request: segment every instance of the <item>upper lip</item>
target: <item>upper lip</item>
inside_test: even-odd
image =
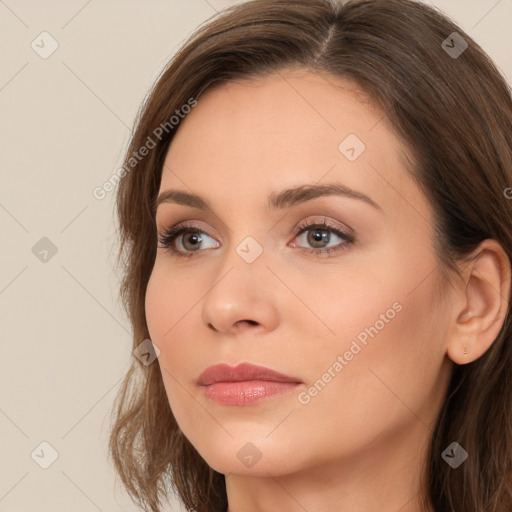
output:
[[[277,382],[295,382],[299,383],[303,382],[299,379],[285,375],[265,367],[247,363],[243,363],[234,367],[224,364],[218,364],[209,367],[201,373],[198,379],[198,384],[205,386],[219,382],[238,382],[254,380],[261,380]]]

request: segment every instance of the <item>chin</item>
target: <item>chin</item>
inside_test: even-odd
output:
[[[218,446],[209,445],[205,450],[196,449],[211,468],[220,473],[226,475],[230,474],[267,477],[270,475],[276,476],[290,473],[299,469],[296,454],[293,456],[275,447],[268,445],[267,448],[261,448],[261,443],[256,440],[253,442],[249,441],[243,442],[233,439],[228,442],[225,442]]]

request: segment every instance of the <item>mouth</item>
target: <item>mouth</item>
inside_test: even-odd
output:
[[[225,405],[243,406],[252,404],[278,395],[289,394],[303,383],[300,379],[285,375],[265,367],[244,363],[232,368],[225,364],[220,364],[209,367],[198,378],[198,384],[203,387],[205,396],[212,401]]]

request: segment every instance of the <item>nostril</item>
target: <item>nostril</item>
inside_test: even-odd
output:
[[[252,320],[242,320],[236,323],[246,323],[250,325],[258,325],[260,324],[256,321]]]

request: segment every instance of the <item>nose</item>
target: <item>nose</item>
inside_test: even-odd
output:
[[[253,262],[249,263],[240,257],[233,249],[225,260],[217,275],[214,283],[206,294],[202,304],[202,321],[210,330],[227,335],[238,335],[252,331],[260,333],[269,332],[276,328],[279,319],[278,310],[277,282],[275,276],[267,267],[263,255]]]

